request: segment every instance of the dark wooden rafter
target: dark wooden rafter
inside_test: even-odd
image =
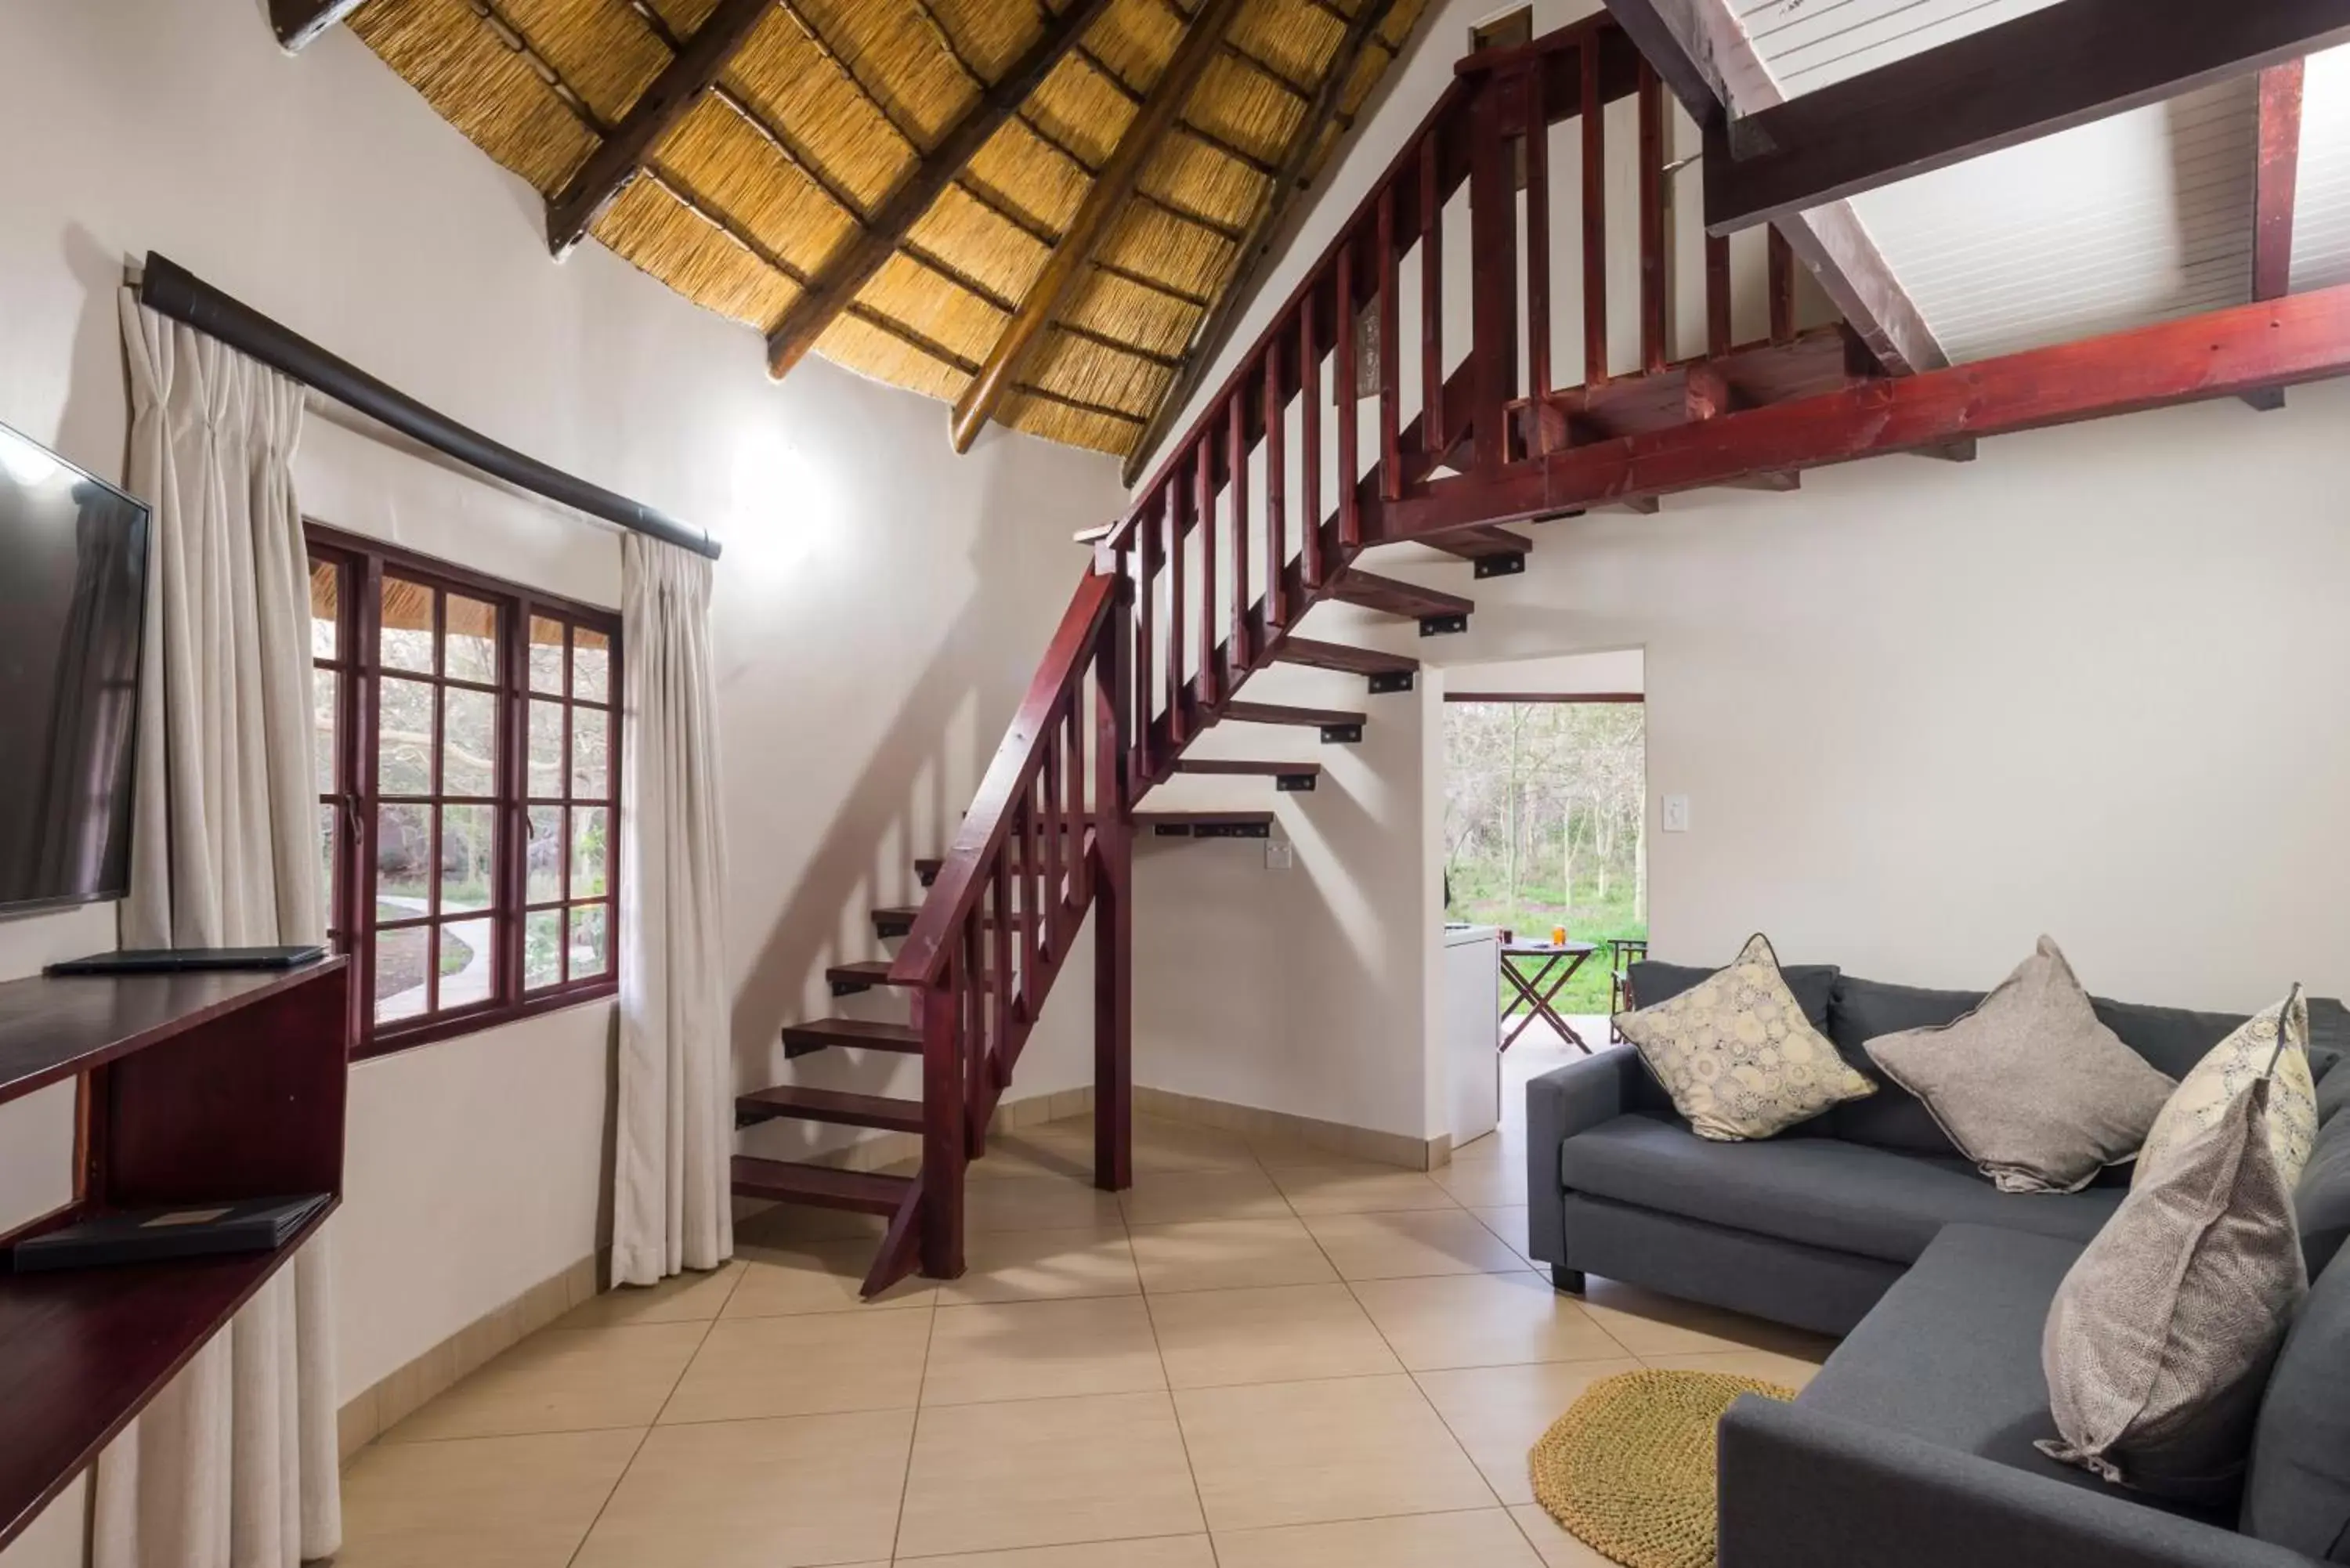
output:
[[[1363,0],[1322,78],[1274,177],[1261,197],[1248,224],[1227,284],[1193,332],[1181,371],[1168,387],[1126,463],[1125,483],[1132,484],[1174,419],[1179,416],[1225,346],[1273,254],[1282,225],[1304,184],[1315,151],[1342,112],[1346,88],[1355,76],[1364,51],[1375,41],[1396,0]]]
[[[1130,122],[1066,230],[954,408],[951,432],[957,451],[965,452],[1010,392],[1034,344],[1062,306],[1117,213],[1135,193],[1142,172],[1180,112],[1241,7],[1241,0],[1204,0],[1173,56]]]
[[[1607,0],[1607,8],[1714,145],[1714,134],[1733,108],[1753,111],[1783,102],[1783,96],[1723,0]],[[1849,204],[1839,200],[1787,216],[1775,228],[1888,373],[1898,375],[1941,368],[1949,359]],[[1727,348],[1727,252],[1719,235],[1709,239],[1709,265],[1719,256],[1724,285],[1708,296],[1723,316],[1711,352]]]
[[[2297,59],[2266,68],[2259,78],[2256,158],[2252,297],[2258,301],[2281,297],[2290,290],[2304,69],[2304,62]],[[2243,400],[2255,409],[2271,412],[2285,405],[2283,389],[2272,387],[2248,395]]]
[[[788,306],[769,335],[769,373],[781,378],[792,369],[837,317],[1004,121],[1015,112],[1107,5],[1110,0],[1072,0],[997,82],[987,88],[890,193],[858,234],[820,269],[807,289]]]
[[[643,171],[658,143],[691,111],[704,92],[715,84],[772,7],[775,0],[721,0],[705,23],[639,98],[615,130],[598,146],[547,205],[547,231],[550,252],[560,258],[583,240],[598,218]]]
[[[2350,0],[2270,0],[2250,5],[2212,5],[2210,0],[2066,0],[1710,129],[1705,177],[1709,228],[1719,234],[1769,221],[2260,69],[2350,39]]]
[[[299,51],[318,36],[353,13],[364,0],[269,0],[269,15],[272,26],[281,46],[289,52]]]

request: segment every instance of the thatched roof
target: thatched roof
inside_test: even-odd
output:
[[[850,369],[946,400],[962,398],[1024,306],[1044,325],[1005,369],[995,420],[1055,441],[1128,454],[1174,384],[1211,309],[1277,222],[1285,194],[1319,168],[1409,35],[1422,0],[369,0],[349,18],[356,33],[464,134],[547,196],[556,230],[568,202],[594,238],[701,305],[784,337],[816,320],[815,350]],[[1093,234],[1063,287],[1036,287],[1055,250],[1080,218],[1098,177]],[[1136,121],[1147,125],[1162,75],[1165,133],[1120,150]],[[656,109],[666,92],[712,78],[668,113]],[[640,159],[627,151],[649,128],[656,132]],[[848,273],[861,247],[870,276]]]

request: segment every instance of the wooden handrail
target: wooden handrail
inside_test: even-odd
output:
[[[1101,628],[1115,600],[1119,579],[1106,573],[1089,572],[1080,585],[983,779],[918,917],[890,970],[892,984],[932,985],[943,975],[965,920],[974,913],[988,883],[983,874],[1002,851],[1017,805],[1038,773],[1055,732],[1052,722],[1059,707],[1077,691],[1095,656]]]

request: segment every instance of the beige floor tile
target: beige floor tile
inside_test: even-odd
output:
[[[918,1423],[898,1542],[899,1558],[1197,1533],[1205,1529],[1170,1397],[1163,1392],[925,1408]]]
[[[1077,1229],[1090,1227],[1116,1227],[1122,1220],[1118,1195],[1096,1189],[1087,1181],[1055,1176],[1025,1178],[969,1183],[966,1187],[965,1221],[967,1233]]]
[[[1504,1503],[1534,1502],[1527,1459],[1533,1446],[1594,1380],[1642,1368],[1638,1359],[1624,1357],[1616,1359],[1481,1368],[1418,1374],[1419,1386]]]
[[[1307,1228],[1342,1276],[1349,1281],[1476,1272],[1523,1272],[1523,1260],[1467,1211],[1455,1208],[1447,1210],[1316,1216],[1306,1219]]]
[[[1627,1351],[1638,1355],[1694,1354],[1754,1348],[1806,1353],[1829,1343],[1816,1334],[1596,1277],[1588,1280],[1584,1301],[1586,1310]]]
[[[1207,1220],[1291,1217],[1292,1210],[1269,1175],[1258,1168],[1222,1171],[1144,1173],[1138,1176],[1135,1187],[1120,1196],[1124,1216],[1130,1225],[1157,1225]]]
[[[1545,1568],[1614,1568],[1613,1562],[1569,1534],[1538,1503],[1511,1507],[1510,1514],[1539,1554]]]
[[[1139,1296],[1122,1296],[941,1308],[936,1315],[922,1396],[924,1405],[962,1404],[1163,1389],[1167,1385],[1149,1314]]]
[[[966,1236],[965,1273],[961,1279],[939,1283],[936,1299],[940,1306],[1018,1301],[1133,1294],[1141,1289],[1125,1229],[1118,1226],[1070,1230],[987,1232]]]
[[[1498,1129],[1452,1150],[1451,1157],[1453,1164],[1487,1163],[1517,1157],[1522,1152],[1519,1146]]]
[[[1765,1350],[1747,1349],[1731,1351],[1641,1357],[1650,1367],[1719,1372],[1757,1378],[1802,1390],[1819,1368],[1815,1360]]]
[[[872,1303],[863,1302],[858,1290],[874,1260],[877,1243],[869,1241],[800,1242],[764,1248],[739,1265],[740,1282],[721,1314],[723,1319],[929,1306],[936,1294],[932,1282],[915,1276],[901,1280]]]
[[[664,1424],[908,1408],[918,1403],[931,1324],[927,1313],[888,1311],[866,1314],[831,1314],[723,1320],[713,1326],[659,1418]]]
[[[1496,1507],[1467,1512],[1440,1513],[1217,1532],[1215,1542],[1219,1568],[1541,1568],[1539,1560],[1509,1513]]]
[[[1353,1286],[1355,1294],[1406,1367],[1411,1371],[1619,1357],[1624,1350],[1570,1297],[1554,1291],[1547,1277],[1522,1272],[1360,1281]]]
[[[664,1568],[685,1563],[699,1568],[798,1568],[802,1565],[885,1560],[892,1549],[914,1417],[909,1410],[661,1427],[650,1433],[580,1551],[572,1568]]]
[[[1067,1137],[1055,1137],[1047,1144],[1037,1143],[1033,1136],[1043,1128],[1031,1128],[1011,1133],[991,1133],[983,1157],[967,1167],[967,1179],[973,1182],[1050,1178],[1090,1184],[1093,1178],[1092,1142]]]
[[[587,1329],[548,1329],[522,1341],[442,1394],[393,1428],[383,1440],[394,1444],[417,1440],[650,1426],[710,1328],[705,1323],[691,1322]]]
[[[497,1563],[502,1568],[564,1568],[621,1477],[644,1434],[632,1428],[408,1444],[380,1444],[364,1450],[342,1478],[344,1546],[334,1561],[349,1568],[444,1568],[455,1563]]]
[[[1491,1507],[1493,1494],[1409,1377],[1386,1376],[1179,1391],[1175,1396],[1191,1464],[1211,1528],[1218,1532],[1277,1525]]]
[[[880,1240],[888,1225],[886,1218],[860,1212],[795,1204],[776,1204],[749,1218],[737,1220],[734,1231],[737,1257],[754,1257],[761,1247],[812,1241]]]
[[[1535,1257],[1531,1248],[1528,1209],[1523,1206],[1495,1208],[1471,1206],[1470,1210],[1477,1219],[1526,1261],[1529,1267],[1546,1273],[1550,1265]]]
[[[1525,1168],[1523,1161],[1456,1159],[1452,1164],[1430,1173],[1430,1179],[1463,1206],[1491,1208],[1523,1206],[1527,1202]]]
[[[1440,1210],[1454,1207],[1455,1199],[1426,1174],[1362,1162],[1334,1162],[1329,1164],[1274,1168],[1270,1173],[1293,1209],[1302,1216],[1415,1210]]]
[[[1258,1164],[1247,1143],[1238,1136],[1206,1127],[1137,1116],[1134,1124],[1131,1159],[1136,1175],[1251,1168]],[[1016,1136],[1036,1149],[1066,1161],[1080,1161],[1079,1168],[1091,1177],[1095,1135],[1090,1118],[1074,1118],[1024,1130]]]
[[[1326,1284],[1154,1294],[1148,1300],[1170,1383],[1179,1388],[1391,1374],[1403,1368],[1345,1284]]]
[[[650,1286],[618,1285],[582,1303],[552,1325],[564,1328],[602,1327],[636,1324],[709,1321],[720,1314],[741,1279],[741,1265],[730,1262],[708,1272],[688,1272]]]
[[[958,1553],[917,1559],[900,1556],[899,1563],[919,1563],[922,1568],[1218,1568],[1213,1549],[1206,1533],[972,1553]]]
[[[1305,1225],[1295,1218],[1283,1219],[1208,1220],[1133,1229],[1134,1256],[1146,1289],[1152,1293],[1332,1282],[1339,1277]]]

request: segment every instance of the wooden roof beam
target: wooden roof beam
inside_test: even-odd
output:
[[[1347,84],[1352,79],[1361,57],[1392,9],[1394,0],[1363,0],[1325,73],[1273,180],[1259,201],[1234,263],[1231,279],[1193,332],[1181,373],[1170,383],[1125,465],[1124,481],[1131,486],[1175,418],[1180,414],[1225,346],[1273,253],[1274,240],[1304,182],[1315,150],[1341,111]]]
[[[1608,9],[1700,128],[1709,128],[1708,148],[1717,140],[1711,132],[1733,109],[1753,109],[1783,102],[1783,95],[1722,0],[1607,0]],[[1949,358],[1848,203],[1837,201],[1784,218],[1775,225],[1791,251],[1811,271],[1835,305],[1889,374],[1899,375],[1945,367]]]
[[[2066,0],[1710,129],[1705,166],[1707,225],[1717,235],[1770,221],[2303,56],[2350,38],[2350,0],[2267,0],[2252,5],[2212,5],[2210,0]]]
[[[806,291],[793,302],[770,333],[768,352],[770,375],[781,378],[797,363],[899,246],[949,184],[959,179],[973,157],[1030,96],[1107,6],[1110,0],[1072,0],[996,82],[986,89],[899,182],[857,236],[824,265]]]
[[[656,144],[689,113],[702,93],[713,86],[771,7],[774,0],[722,0],[704,24],[641,95],[609,137],[604,140],[547,206],[549,251],[559,259],[581,242],[600,214],[624,192],[644,168]]]
[[[965,452],[1012,388],[1032,347],[1065,303],[1114,218],[1133,194],[1144,168],[1180,115],[1209,63],[1218,56],[1225,33],[1241,8],[1241,0],[1204,0],[1172,57],[1087,193],[1079,210],[954,408],[951,429],[955,450]]]
[[[364,0],[269,0],[269,18],[281,47],[290,53],[298,52],[320,34],[348,17]]]
[[[2276,299],[2289,293],[2303,99],[2304,62],[2297,59],[2264,69],[2259,78],[2252,296],[2255,300]],[[2243,400],[2257,410],[2271,411],[2283,408],[2286,395],[2281,387],[2249,393]]]

